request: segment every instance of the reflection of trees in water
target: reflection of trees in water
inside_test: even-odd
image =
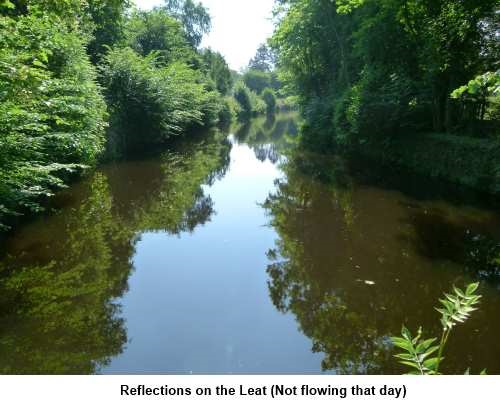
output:
[[[269,293],[274,304],[280,311],[293,313],[303,333],[311,339],[313,351],[324,353],[322,369],[348,373],[396,373],[401,370],[393,360],[387,337],[398,333],[402,323],[411,324],[413,330],[421,324],[428,335],[439,334],[434,307],[436,301],[452,283],[464,284],[471,280],[471,274],[462,271],[470,262],[471,255],[482,262],[489,257],[493,262],[496,253],[489,242],[477,237],[482,227],[492,228],[489,213],[480,218],[476,211],[438,202],[429,202],[421,206],[393,191],[357,185],[341,160],[293,152],[281,166],[284,176],[275,182],[276,188],[263,205],[279,238],[274,248],[268,252]],[[490,327],[484,328],[497,311],[498,293],[491,284],[483,286],[484,303],[470,325],[464,325],[462,338],[457,337],[447,350],[447,366],[452,373],[463,369],[463,351],[472,352],[470,360],[478,368],[498,369],[498,361],[491,357],[490,350],[498,352],[497,335]],[[472,229],[471,238],[476,240],[476,250],[464,245],[462,236]],[[437,239],[444,245],[451,243],[447,248],[433,250]],[[445,217],[456,221],[453,226],[442,225]],[[438,212],[441,205],[447,210],[448,214]],[[480,250],[491,253],[485,255]]]
[[[275,306],[282,312],[292,312],[296,317],[301,329],[313,342],[313,351],[325,354],[322,364],[323,370],[334,370],[341,373],[360,373],[377,372],[383,363],[390,362],[387,336],[380,328],[375,317],[370,317],[359,302],[366,303],[366,297],[349,296],[349,291],[343,290],[342,270],[332,271],[332,251],[337,244],[335,240],[343,235],[331,236],[331,230],[349,229],[355,219],[348,188],[334,187],[327,189],[305,177],[299,166],[303,165],[293,158],[283,165],[287,178],[276,182],[276,191],[268,197],[264,206],[280,238],[276,243],[276,248],[268,252],[269,263],[268,268],[270,295]],[[341,214],[327,217],[320,214],[328,211]]]
[[[235,140],[240,143],[245,143],[254,150],[256,158],[263,162],[267,160],[273,163],[277,163],[280,159],[285,151],[295,144],[297,139],[297,120],[298,118],[296,113],[291,113],[287,114],[269,115],[264,117],[260,117],[241,124],[233,131]]]
[[[65,229],[56,230],[65,234],[54,235],[54,239],[46,241],[54,257],[47,251],[47,259],[36,264],[24,265],[22,257],[6,261],[0,288],[1,327],[0,344],[0,372],[5,373],[92,373],[109,361],[110,357],[120,353],[127,338],[123,322],[119,315],[119,308],[112,300],[122,295],[127,287],[127,279],[131,270],[129,259],[133,252],[132,234],[112,214],[112,202],[105,176],[97,174],[89,185],[88,196],[77,209],[72,210],[64,219]],[[121,249],[121,255],[115,255],[115,249]]]
[[[164,154],[162,167],[164,175],[159,191],[155,193],[154,198],[143,202],[135,214],[138,222],[138,227],[144,231],[162,231],[174,234],[187,231],[192,232],[197,225],[202,225],[209,221],[214,212],[211,196],[206,196],[201,186],[203,184],[210,185],[225,175],[230,162],[229,154],[231,146],[228,140],[221,142],[202,142],[196,145],[191,144],[181,152]]]
[[[212,140],[186,146],[180,153],[168,153],[163,156],[161,164],[150,162],[129,162],[119,166],[110,166],[71,190],[71,205],[53,216],[21,231],[14,243],[15,247],[0,264],[0,373],[95,373],[123,350],[127,340],[125,324],[120,315],[120,306],[115,301],[127,291],[127,281],[132,269],[131,261],[139,235],[146,231],[163,231],[174,234],[191,230],[208,221],[213,213],[213,202],[200,185],[211,183],[224,174],[228,167],[230,143]]]
[[[447,260],[461,265],[472,274],[496,284],[500,283],[500,234],[498,225],[478,216],[462,218],[455,215],[451,216],[441,210],[436,210],[432,212],[422,212],[422,210],[416,210],[411,214],[411,219],[415,232],[414,240],[419,253],[423,256],[435,260]]]

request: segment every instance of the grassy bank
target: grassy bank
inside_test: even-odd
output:
[[[357,153],[374,160],[408,169],[417,173],[463,185],[472,188],[494,194],[500,193],[500,141],[489,139],[480,139],[437,133],[429,133],[416,136],[399,136],[388,139],[381,143],[366,143],[355,149]]]

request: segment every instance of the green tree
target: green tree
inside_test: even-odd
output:
[[[176,20],[163,9],[154,9],[150,11],[142,11],[138,10],[134,11],[128,20],[126,26],[126,43],[139,54],[143,56],[147,56],[154,52],[159,56],[158,60],[165,64],[177,61],[191,62],[196,58],[195,53],[189,44],[185,36],[181,23]]]
[[[106,52],[108,47],[112,47],[123,40],[124,36],[124,29],[126,13],[130,6],[130,0],[87,0],[87,12],[90,16],[93,27],[92,34],[92,38],[87,47],[87,49],[93,63],[97,64]]]
[[[433,1],[379,0],[320,0],[312,2],[304,0],[283,0],[277,2],[275,12],[278,23],[271,44],[278,56],[279,74],[287,89],[296,93],[311,126],[329,142],[352,143],[365,142],[373,137],[375,142],[404,132],[443,131],[455,131],[463,124],[459,103],[449,98],[452,91],[480,73],[495,70],[495,57],[498,53],[498,47],[495,43],[498,16],[495,0],[476,0],[465,2],[446,0]]]
[[[97,64],[106,51],[106,47],[112,46],[123,39],[123,28],[126,12],[130,6],[130,0],[67,0],[63,1],[57,0],[12,0],[5,3],[4,7],[0,6],[0,13],[11,15],[26,15],[30,13],[35,15],[47,13],[58,16],[69,27],[80,30],[88,39],[87,50],[93,63]]]
[[[211,18],[206,8],[200,3],[196,3],[192,0],[165,0],[165,9],[175,18],[182,23],[188,40],[193,47],[197,47],[200,45],[204,35],[210,31],[211,27]]]
[[[239,104],[241,108],[241,113],[240,117],[250,117],[252,114],[252,101],[249,89],[241,81],[235,85],[234,93],[234,97]]]
[[[250,61],[248,67],[249,69],[258,70],[265,72],[270,72],[274,69],[276,60],[276,56],[271,48],[265,44],[261,44],[257,50],[255,55]]]
[[[219,93],[223,95],[227,95],[233,87],[233,78],[228,65],[224,58],[221,54],[210,49],[204,49],[201,53],[204,65],[204,69],[207,73],[208,77],[213,80]]]

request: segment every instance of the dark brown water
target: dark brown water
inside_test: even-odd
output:
[[[500,211],[482,207],[477,199],[401,173],[383,173],[357,163],[355,167],[339,158],[290,154],[297,139],[297,126],[292,116],[280,116],[275,120],[259,120],[231,131],[232,135],[214,134],[157,157],[104,166],[57,196],[52,211],[16,231],[3,244],[0,265],[0,373],[402,373],[394,359],[388,336],[398,334],[403,323],[415,330],[421,325],[428,336],[439,334],[439,315],[434,309],[440,296],[454,285],[481,279],[482,300],[479,311],[449,339],[444,372],[461,374],[468,366],[476,373],[486,367],[490,373],[500,373],[500,328],[498,313],[500,306]]]

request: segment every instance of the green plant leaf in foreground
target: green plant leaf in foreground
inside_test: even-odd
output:
[[[479,283],[472,283],[467,286],[464,291],[454,286],[452,293],[446,293],[443,298],[439,300],[442,306],[436,309],[441,315],[441,322],[443,329],[442,335],[438,345],[436,345],[437,338],[423,339],[423,332],[421,327],[414,338],[405,326],[402,326],[401,337],[391,337],[391,340],[394,345],[403,351],[395,355],[400,363],[413,369],[409,374],[432,375],[439,374],[439,368],[440,364],[443,359],[443,352],[449,337],[451,330],[459,323],[464,323],[476,309],[481,297],[475,294],[479,286]],[[469,374],[469,368],[464,374]],[[437,352],[437,356],[431,357]],[[482,375],[486,373],[484,369]]]

